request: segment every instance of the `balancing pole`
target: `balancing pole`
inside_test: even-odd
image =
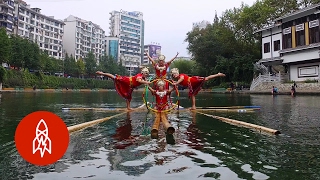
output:
[[[221,107],[217,106],[219,107],[197,107],[198,110],[198,108],[201,109],[259,109],[262,107],[260,106],[235,106]]]
[[[223,117],[217,116],[212,115],[200,112],[197,112],[197,113],[210,117],[221,120],[221,121],[234,125],[242,126],[244,127],[253,129],[258,131],[261,132],[263,131],[264,132],[270,133],[276,135],[281,134],[281,132],[280,131],[265,127],[249,123],[236,120]]]
[[[156,139],[158,138],[158,132],[161,119],[161,114],[160,112],[156,112],[155,115],[155,119],[151,132],[151,138]]]
[[[70,133],[86,128],[103,122],[111,119],[112,118],[128,113],[126,112],[128,111],[124,112],[108,117],[95,120],[83,123],[76,125],[75,125],[68,127],[68,129],[69,133]],[[145,106],[144,104],[132,110],[134,111],[138,109],[140,109],[144,107]]]
[[[176,131],[175,130],[168,121],[168,118],[166,113],[164,112],[162,112],[161,115],[161,121],[163,124],[166,130],[167,134],[172,134]]]

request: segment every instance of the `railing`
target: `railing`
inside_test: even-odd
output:
[[[288,74],[283,73],[279,72],[279,73],[273,75],[269,73],[270,74],[264,75],[260,74],[259,76],[254,79],[253,80],[251,84],[250,89],[251,91],[255,89],[255,87],[257,87],[260,83],[265,82],[282,82],[288,79]]]

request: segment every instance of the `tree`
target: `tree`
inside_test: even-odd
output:
[[[182,60],[177,60],[172,63],[171,68],[178,68],[179,70],[179,72],[190,75],[195,75],[198,73],[196,72],[195,71],[196,65],[195,61],[190,60],[186,60],[180,59]]]
[[[86,69],[85,64],[83,60],[82,59],[81,57],[76,63],[77,67],[77,72],[76,73],[79,78],[83,77],[84,73],[85,75]]]
[[[10,40],[7,34],[5,29],[4,28],[0,28],[0,65],[2,65],[2,63],[6,63],[9,62],[10,58],[11,51],[10,46]]]
[[[7,73],[6,69],[2,66],[0,66],[0,90],[2,90],[2,84],[6,77],[6,73]]]
[[[91,52],[90,51],[85,59],[84,58],[85,63],[85,67],[86,73],[90,76],[95,74],[97,66],[97,64],[94,54]]]
[[[9,62],[10,64],[11,65],[15,67],[22,68],[24,64],[24,57],[23,53],[24,53],[22,42],[22,38],[18,36],[14,35],[12,35],[10,39],[11,41],[11,57]]]

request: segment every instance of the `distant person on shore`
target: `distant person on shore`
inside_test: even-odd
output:
[[[272,88],[272,94],[277,94],[278,92],[278,88],[274,86]]]
[[[297,88],[297,85],[295,81],[294,82],[293,86],[296,88]]]
[[[296,90],[294,84],[291,88],[291,96],[295,96],[296,92]]]
[[[184,87],[188,87],[189,89],[189,98],[191,98],[192,102],[192,106],[191,110],[195,110],[196,108],[195,97],[201,89],[204,82],[209,80],[213,78],[222,77],[223,77],[226,75],[222,73],[218,73],[214,75],[210,75],[206,77],[194,76],[189,76],[185,74],[179,74],[179,70],[177,68],[173,68],[171,71],[171,75],[173,79],[177,79],[177,81],[173,83],[173,85],[177,85],[179,84],[183,86]]]
[[[96,74],[97,74],[109,77],[110,78],[114,81],[115,86],[115,90],[116,90],[118,94],[126,100],[127,108],[129,110],[131,110],[130,105],[130,103],[132,99],[132,93],[134,89],[143,84],[150,84],[150,82],[146,80],[146,78],[149,74],[149,69],[146,67],[141,67],[141,72],[134,76],[127,76],[113,75],[109,73],[105,73],[100,71],[97,71]]]

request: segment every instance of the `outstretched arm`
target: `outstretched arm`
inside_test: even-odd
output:
[[[151,82],[143,80],[142,78],[137,78],[136,81],[142,84],[151,84]]]
[[[155,90],[148,85],[148,89],[153,93],[155,93]]]
[[[184,76],[180,76],[179,80],[177,82],[173,83],[173,85],[177,85],[181,83],[184,79]]]
[[[148,58],[152,63],[153,64],[155,64],[155,61],[150,57],[148,53],[146,53],[146,54]]]
[[[169,65],[176,59],[179,54],[179,52],[177,52],[176,56],[166,63]]]

